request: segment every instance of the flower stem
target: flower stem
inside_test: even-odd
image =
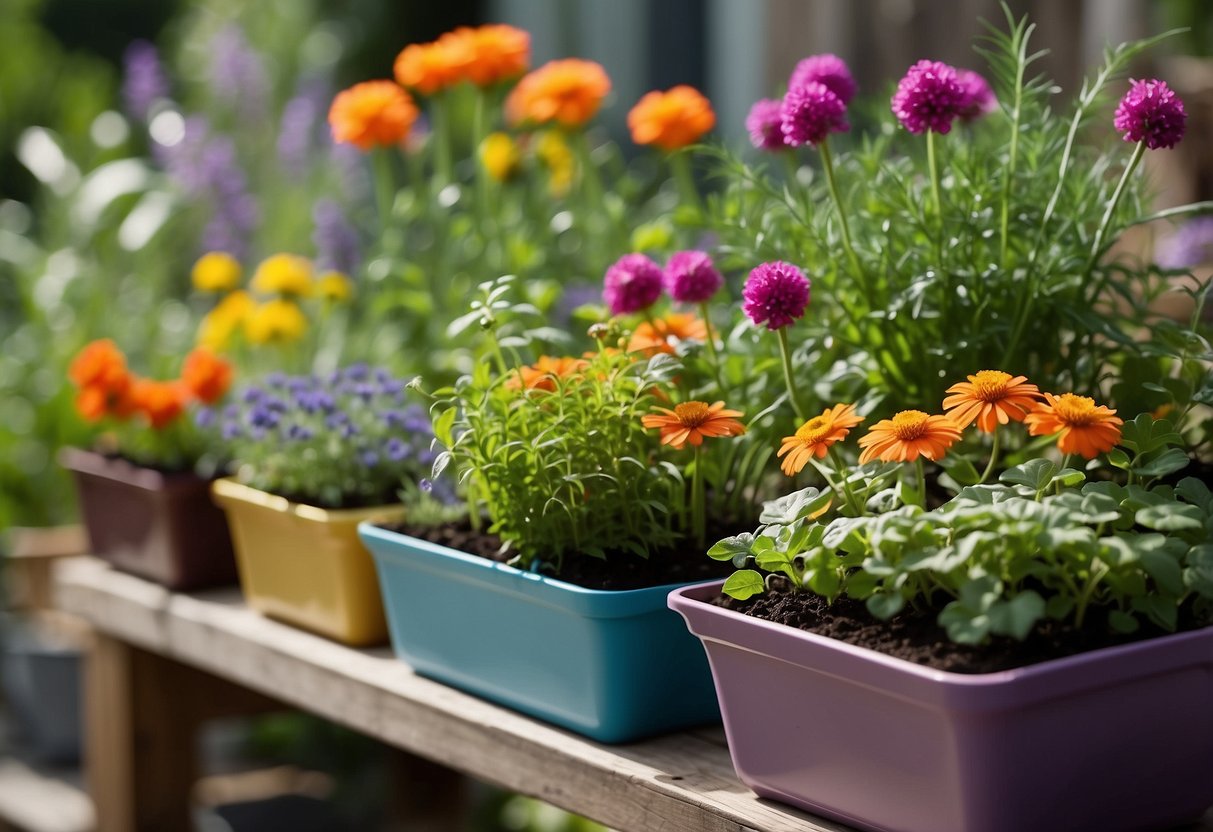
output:
[[[687,152],[674,152],[667,157],[682,201],[695,209],[697,215],[702,216],[703,212],[703,204],[696,185]]]
[[[1101,252],[1106,234],[1116,209],[1128,182],[1142,158],[1145,148],[1144,141],[1138,143],[1134,150],[1133,154],[1120,179],[1093,238],[1093,244],[1084,271],[1084,276],[1089,276],[1096,264]],[[1107,282],[1106,274],[1096,285],[1095,290],[1090,299],[1092,303],[1096,302]]]
[[[827,136],[818,146],[829,191],[838,213],[842,242],[855,277],[865,295],[870,297],[867,286],[866,277],[861,264],[853,246],[848,221],[837,185],[832,159]]]
[[[861,507],[850,486],[848,470],[832,446],[827,449],[827,454],[836,471],[843,493],[844,501],[857,517],[863,514]]]
[[[917,485],[917,491],[920,502],[919,504],[922,508],[926,509],[926,486],[925,469],[922,456],[919,456],[915,461]]]
[[[692,522],[696,543],[700,548],[704,547],[706,536],[704,482],[703,483],[701,448],[696,445],[694,453],[694,467],[692,481],[692,493],[691,497],[692,503]]]
[[[453,182],[453,167],[450,143],[451,139],[447,108],[446,93],[439,93],[430,98],[432,129],[431,140],[434,144],[434,158],[435,168],[440,188]]]
[[[941,186],[936,158],[935,141],[935,131],[927,130],[927,144],[928,166],[932,189],[934,207],[939,238],[936,243],[941,249],[943,228],[942,213]]]
[[[987,465],[982,474],[978,484],[985,483],[993,471],[999,456],[1000,450],[1000,431],[996,428],[993,433],[992,445],[990,457]]]
[[[387,148],[375,148],[371,154],[372,173],[374,180],[374,188],[379,216],[382,229],[386,230],[390,224],[395,195],[395,180],[390,152]]]
[[[790,349],[786,332],[786,327],[780,327],[777,331],[781,354],[784,375],[790,401],[796,415],[801,422],[806,421],[797,393],[792,370]]]
[[[719,354],[715,342],[715,333],[712,327],[707,301],[703,301],[699,305],[701,314],[705,325],[707,346],[715,378],[721,394],[723,395],[725,390]]]

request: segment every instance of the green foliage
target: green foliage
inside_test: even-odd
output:
[[[872,615],[885,620],[909,607],[934,614],[952,641],[976,645],[996,636],[1024,640],[1042,621],[1101,622],[1113,632],[1131,633],[1146,622],[1162,630],[1176,630],[1183,609],[1206,615],[1213,598],[1213,493],[1203,481],[1187,476],[1174,485],[1162,484],[1158,478],[1175,474],[1188,462],[1172,423],[1144,415],[1124,425],[1120,463],[1125,484],[1094,476],[1109,469],[1063,469],[1047,458],[1032,458],[1003,472],[998,483],[963,487],[953,499],[932,510],[895,501],[857,518],[832,511],[814,520],[809,506],[822,500],[811,488],[767,505],[757,531],[718,542],[708,555],[731,562],[740,569],[724,586],[725,593],[743,600],[765,591],[768,576],[778,575],[798,591],[810,591],[832,600],[843,596],[864,601]]]

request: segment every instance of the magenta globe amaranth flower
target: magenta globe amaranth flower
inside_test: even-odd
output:
[[[830,132],[844,132],[850,128],[846,118],[846,106],[842,100],[821,82],[810,82],[789,90],[780,106],[781,128],[786,144],[793,147],[805,145],[816,146],[826,139]]]
[[[774,151],[782,150],[787,146],[783,136],[780,112],[782,101],[774,99],[760,99],[753,104],[747,116],[745,123],[752,145],[759,150]]]
[[[672,298],[679,303],[692,304],[705,303],[723,286],[723,277],[714,265],[709,255],[703,251],[691,250],[678,252],[672,255],[667,263],[664,275],[665,287]]]
[[[945,134],[950,132],[953,121],[960,116],[967,101],[955,68],[938,61],[920,60],[910,68],[900,82],[891,102],[893,113],[909,132],[917,134],[929,131]]]
[[[841,100],[844,105],[848,104],[856,93],[857,85],[846,63],[836,55],[827,53],[808,57],[800,61],[791,74],[788,85],[789,90],[815,82],[823,84]]]
[[[972,70],[958,69],[957,74],[957,81],[961,88],[962,100],[959,116],[963,121],[972,121],[991,112],[997,108],[998,104],[995,94],[986,79],[978,73]]]
[[[613,315],[629,314],[647,309],[661,296],[663,285],[663,273],[661,268],[647,256],[639,253],[632,253],[623,256],[607,270],[605,275],[603,297]]]
[[[766,325],[769,330],[780,330],[803,316],[810,300],[810,280],[797,266],[781,261],[762,263],[751,271],[743,291],[743,311],[755,325]]]
[[[1121,100],[1115,112],[1114,123],[1115,129],[1121,132],[1125,141],[1137,143],[1142,141],[1148,149],[1172,148],[1183,138],[1187,117],[1183,102],[1163,80],[1133,80],[1129,90]]]

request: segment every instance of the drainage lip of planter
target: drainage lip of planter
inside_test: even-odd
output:
[[[73,474],[92,552],[117,568],[143,577],[175,590],[184,591],[234,584],[238,576],[226,519],[209,497],[210,482],[188,471],[167,473],[78,448],[62,448],[58,461]]]
[[[668,602],[704,644],[712,668],[732,758],[739,778],[758,794],[878,832],[1117,832],[1163,828],[1200,818],[1213,799],[1213,627],[1107,648],[1005,671],[967,675],[938,670],[709,604],[723,586],[720,581],[673,590]]]
[[[404,516],[404,506],[394,505],[357,509],[327,509],[300,503],[225,478],[214,481],[211,488],[215,500],[227,511],[234,537],[241,586],[249,606],[270,617],[353,646],[373,646],[387,641],[387,629],[374,563],[357,536],[358,523],[369,520],[398,519]]]
[[[679,619],[666,608],[665,597],[682,583],[618,591],[588,589],[365,523],[358,530],[373,554],[379,571],[395,652],[419,673],[603,742],[618,743],[720,720],[704,653]]]

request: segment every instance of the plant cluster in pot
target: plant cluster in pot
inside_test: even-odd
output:
[[[103,428],[94,450],[63,448],[59,462],[73,473],[92,553],[123,569],[174,589],[190,590],[234,582],[235,566],[226,522],[209,498],[210,478],[195,472],[208,468],[205,442],[193,422],[190,409],[217,404],[226,393],[232,377],[231,365],[205,348],[197,348],[185,358],[180,379],[164,381],[138,377],[130,372],[125,356],[110,339],[91,342],[74,358],[68,373],[78,390],[75,407],[82,418]]]
[[[215,441],[231,460],[232,476],[214,482],[213,497],[226,510],[233,529],[241,585],[250,606],[267,615],[352,645],[373,645],[386,640],[387,633],[379,587],[371,557],[358,540],[357,526],[367,520],[399,520],[405,512],[397,497],[399,484],[429,467],[431,432],[425,409],[405,402],[405,383],[384,370],[357,364],[330,373],[295,376],[273,373],[238,391],[235,402],[211,415]]]
[[[553,336],[551,327],[535,326],[531,307],[510,300],[517,288],[509,277],[485,284],[473,311],[488,339],[488,358],[452,387],[434,392],[435,435],[444,448],[434,472],[456,477],[468,500],[469,516],[461,525],[385,527],[365,523],[360,531],[378,564],[395,650],[419,672],[602,741],[619,742],[719,719],[704,654],[663,600],[672,587],[724,573],[699,557],[709,517],[721,519],[742,501],[728,486],[744,478],[738,467],[749,437],[737,411],[686,396],[703,370],[705,327],[687,314],[682,340],[643,323],[625,332],[626,315],[647,309],[661,293],[662,269],[642,255],[629,255],[607,275],[608,288],[620,279],[649,283],[653,290],[639,306],[611,304],[619,319],[591,328],[597,346],[582,357],[542,357],[528,365],[518,354]]]

